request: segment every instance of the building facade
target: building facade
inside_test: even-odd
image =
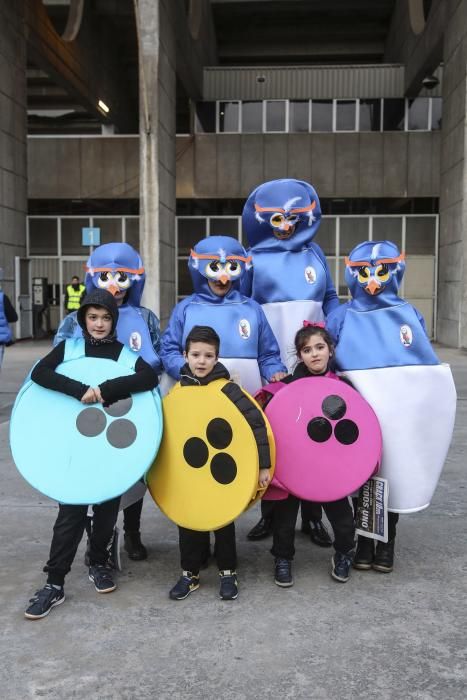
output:
[[[81,228],[94,225],[101,230],[101,242],[124,239],[140,249],[149,275],[144,301],[166,321],[176,300],[191,292],[186,262],[190,247],[204,235],[225,234],[242,238],[240,214],[247,195],[263,181],[289,176],[311,182],[320,196],[324,216],[317,239],[327,255],[340,298],[346,299],[343,258],[355,244],[365,239],[391,238],[407,253],[404,295],[424,313],[431,336],[448,345],[467,348],[466,231],[465,115],[467,0],[356,0],[352,2],[228,0],[97,1],[91,4],[75,1],[20,0],[0,8],[2,116],[0,215],[0,248],[4,290],[22,307],[16,334],[26,336],[31,330],[32,280],[46,278],[50,305],[43,325],[53,330],[63,314],[61,295],[72,274],[82,276],[89,249],[81,245]]]

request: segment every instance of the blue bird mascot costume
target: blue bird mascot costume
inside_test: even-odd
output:
[[[88,294],[94,289],[104,289],[113,294],[119,306],[119,314],[117,326],[117,338],[137,356],[141,356],[159,375],[163,367],[159,358],[160,344],[160,331],[159,320],[153,312],[140,305],[146,277],[142,260],[138,252],[129,243],[113,242],[98,247],[92,252],[87,262],[85,280],[86,290]],[[124,510],[125,547],[130,558],[136,560],[144,559],[148,556],[146,550],[140,539],[140,521],[145,485],[141,482],[134,487],[122,497],[121,506]],[[82,331],[77,321],[77,313],[73,312],[63,320],[53,341],[55,345],[66,339],[82,337]]]
[[[279,344],[283,361],[291,369],[294,362],[293,341],[296,330],[303,325],[303,321],[320,322],[339,303],[323,251],[313,240],[318,230],[321,219],[321,210],[318,195],[312,186],[306,182],[293,179],[281,179],[263,183],[251,193],[244,207],[242,218],[243,228],[249,244],[253,265],[242,287],[242,291],[260,303]]]
[[[179,380],[180,370],[185,363],[183,351],[187,335],[195,325],[208,325],[215,329],[221,339],[219,360],[230,372],[233,380],[238,382],[250,393],[254,393],[262,386],[261,377],[269,381],[275,373],[287,371],[280,359],[279,347],[260,305],[240,292],[240,285],[252,262],[243,247],[236,239],[225,236],[212,236],[198,242],[190,254],[188,264],[195,292],[177,304],[173,311],[167,328],[162,336],[161,356],[165,369],[173,380]],[[209,282],[226,284],[227,293],[218,296],[210,287]]]
[[[356,246],[346,259],[345,277],[352,299],[333,312],[328,318],[327,326],[336,343],[335,357],[338,369],[347,377],[373,408],[379,419],[383,436],[383,455],[379,475],[389,480],[389,511],[396,513],[409,513],[422,510],[429,505],[439,479],[450,444],[454,425],[456,402],[456,391],[449,366],[439,362],[427,336],[423,317],[411,304],[397,295],[405,269],[405,261],[397,246],[389,241],[366,241]]]
[[[127,243],[109,243],[100,246],[94,250],[87,261],[85,281],[87,294],[96,288],[106,290],[113,294],[119,304],[119,316],[117,328],[117,339],[134,352],[140,355],[160,374],[161,364],[159,357],[160,336],[159,321],[153,312],[140,305],[145,282],[145,270],[139,253]],[[54,345],[70,337],[83,337],[74,311],[63,320],[54,339]]]

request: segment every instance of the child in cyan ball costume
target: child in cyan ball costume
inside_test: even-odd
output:
[[[273,524],[273,544],[271,552],[275,558],[275,583],[281,587],[289,587],[293,585],[292,564],[294,553],[295,526],[300,502],[298,498],[281,489],[269,488],[262,500],[275,500]],[[319,323],[315,324],[305,321],[303,327],[297,331],[294,341],[298,363],[293,372],[282,380],[280,384],[288,384],[300,379],[312,377],[325,377],[340,380],[337,376],[330,371],[330,364],[334,351],[332,341],[323,324]],[[337,581],[344,583],[348,580],[352,562],[354,542],[354,529],[353,512],[347,497],[335,501],[321,504],[334,531],[334,554],[332,558],[332,567],[331,576]],[[257,398],[263,404],[267,389]],[[276,484],[272,480],[272,488]]]
[[[218,361],[220,340],[214,329],[208,326],[194,326],[186,337],[184,356],[187,363],[180,369],[180,385],[190,387],[202,386],[219,379],[230,379],[229,371]],[[199,572],[203,565],[209,546],[210,533],[179,527],[179,541],[182,575],[169,594],[172,600],[182,600],[199,587]],[[266,487],[269,481],[269,470],[271,459],[266,426],[262,413],[236,383],[229,381],[220,389],[242,414],[250,426],[257,445],[259,460],[259,487]],[[224,600],[232,600],[237,598],[238,592],[236,569],[236,555],[235,526],[233,522],[214,531],[215,539],[215,556],[219,568],[220,582],[220,597]]]
[[[55,370],[64,360],[66,343],[81,343],[81,340],[67,340],[60,343],[34,367],[30,378],[44,388],[64,393],[84,404],[100,404],[108,406],[136,392],[152,390],[157,384],[157,376],[149,364],[140,357],[136,361],[134,374],[107,380],[95,388],[61,374]],[[86,524],[88,505],[69,505],[60,503],[58,516],[55,523],[49,558],[44,570],[48,573],[46,586],[36,592],[25,612],[25,618],[38,619],[45,617],[52,608],[64,602],[64,580],[71,567]],[[87,296],[77,314],[77,320],[83,332],[85,357],[101,360],[113,360],[117,362],[124,347],[116,338],[116,329],[118,318],[118,305],[111,293],[96,289]],[[98,593],[110,593],[117,588],[107,564],[108,553],[107,549],[117,517],[120,500],[120,496],[94,506],[94,524],[90,540],[90,556],[89,579],[93,582]]]

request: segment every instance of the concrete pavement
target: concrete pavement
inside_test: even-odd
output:
[[[463,700],[467,697],[467,593],[467,518],[465,452],[467,437],[467,355],[456,350],[438,349],[442,358],[452,364],[459,397],[455,437],[433,504],[426,512],[399,519],[395,570],[391,575],[354,571],[348,584],[334,583],[329,574],[331,550],[316,548],[302,533],[297,533],[294,588],[280,590],[273,582],[269,542],[248,543],[245,535],[258,517],[257,507],[239,519],[237,529],[240,594],[237,601],[227,602],[218,599],[218,577],[214,563],[202,575],[200,589],[183,602],[169,601],[168,590],[179,575],[177,528],[162,515],[147,495],[143,515],[143,539],[150,552],[147,562],[130,562],[124,555],[124,571],[118,576],[118,590],[110,595],[98,595],[88,580],[81,547],[65,585],[67,601],[42,620],[31,622],[22,617],[28,599],[46,578],[40,571],[47,558],[57,505],[31,488],[14,468],[8,445],[9,407],[30,365],[49,348],[48,343],[20,343],[7,350],[0,378],[0,481],[2,565],[0,569],[2,616],[0,667],[0,696],[6,700],[46,697],[50,700],[69,698],[247,699],[254,698],[330,700],[378,699]],[[431,425],[427,406],[427,432]]]

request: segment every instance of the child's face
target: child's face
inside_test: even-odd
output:
[[[204,342],[191,342],[188,351],[184,353],[184,356],[187,361],[192,374],[196,377],[202,378],[208,375],[214,367],[218,358],[215,346]]]
[[[328,366],[329,361],[332,354],[327,344],[319,334],[316,334],[309,337],[306,343],[302,348],[300,352],[300,358],[304,363],[308,370],[313,374],[321,374],[325,372]]]
[[[86,309],[85,318],[86,328],[89,335],[96,339],[101,339],[105,338],[110,334],[112,327],[112,316],[104,307],[95,307],[91,306]]]

